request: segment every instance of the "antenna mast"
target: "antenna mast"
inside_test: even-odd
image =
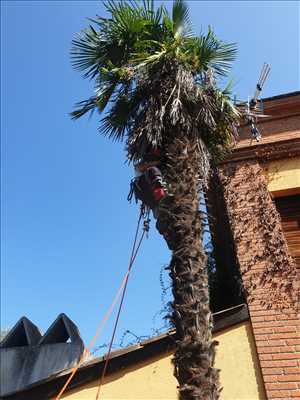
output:
[[[259,79],[256,85],[256,89],[253,96],[250,101],[249,97],[245,109],[245,115],[246,123],[250,125],[252,137],[258,142],[261,138],[261,134],[257,127],[257,119],[260,118],[269,117],[263,114],[258,114],[257,106],[258,104],[260,94],[261,96],[262,89],[268,76],[270,72],[271,68],[270,64],[264,63],[261,71]]]

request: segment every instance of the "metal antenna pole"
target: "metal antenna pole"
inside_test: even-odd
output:
[[[261,93],[263,86],[268,76],[271,69],[271,67],[269,64],[265,63],[264,63],[261,71],[259,79],[257,83],[255,92],[253,97],[250,102],[251,108],[255,108],[258,98]]]

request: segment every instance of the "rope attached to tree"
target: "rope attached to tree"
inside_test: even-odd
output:
[[[116,320],[111,342],[110,341],[109,351],[106,357],[105,364],[101,378],[97,394],[97,400],[99,397],[100,389],[104,378],[108,363],[112,345],[114,338],[125,295],[126,290],[130,273],[145,235],[149,230],[149,212],[145,214],[144,208],[142,206],[141,209],[138,221],[129,263],[127,271],[117,292],[109,308],[100,323],[93,338],[91,340],[87,348],[84,349],[83,353],[78,362],[73,368],[69,377],[60,391],[54,400],[60,400],[69,385],[75,374],[78,370],[84,361],[87,355],[88,355],[96,340],[102,331],[112,312],[115,306],[121,295],[122,295],[120,304]],[[147,218],[144,222],[143,232],[137,246],[136,247],[138,235],[142,218]]]
[[[133,247],[132,251],[131,260],[129,264],[128,273],[125,284],[123,290],[121,300],[119,306],[118,312],[116,318],[108,352],[106,356],[105,363],[99,383],[98,390],[96,396],[96,400],[99,400],[100,396],[100,391],[103,384],[108,365],[110,359],[112,347],[119,320],[126,292],[128,282],[129,278],[129,274],[132,268],[133,264],[145,235],[149,230],[149,219],[144,221],[144,225],[142,234],[136,249],[135,248],[137,236],[136,236]],[[141,211],[141,218],[143,214],[143,211]]]

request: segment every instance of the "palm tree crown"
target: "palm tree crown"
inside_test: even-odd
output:
[[[187,134],[197,135],[205,144],[211,154],[218,156],[231,145],[234,129],[234,125],[240,115],[230,100],[229,93],[229,86],[223,91],[217,88],[216,79],[227,75],[236,54],[236,44],[227,44],[217,39],[210,26],[206,35],[194,36],[187,6],[183,0],[174,0],[171,16],[163,5],[154,10],[154,0],[132,1],[108,1],[104,4],[110,18],[97,17],[91,21],[94,25],[83,31],[74,39],[71,54],[73,66],[84,73],[84,77],[95,81],[95,95],[88,99],[79,103],[71,115],[75,119],[96,109],[101,113],[107,110],[100,122],[99,131],[115,140],[126,140],[129,160],[135,160],[141,158],[148,145],[157,146],[161,145],[163,137],[173,124],[182,123]]]

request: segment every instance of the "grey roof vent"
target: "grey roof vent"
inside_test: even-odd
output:
[[[0,363],[0,398],[24,390],[30,386],[42,381],[46,380],[50,377],[76,365],[84,350],[84,345],[79,335],[79,332],[75,324],[64,314],[60,314],[47,331],[43,337],[37,329],[26,317],[21,318],[11,331],[10,331],[1,344],[0,353],[1,362]],[[20,398],[28,398],[20,394]]]
[[[78,329],[74,323],[63,313],[61,313],[48,329],[39,342],[40,345],[59,343],[65,343],[69,342],[74,343],[83,343],[79,333]]]
[[[42,336],[38,328],[26,317],[22,317],[8,333],[0,344],[0,348],[6,348],[26,346],[30,346],[38,344]]]

